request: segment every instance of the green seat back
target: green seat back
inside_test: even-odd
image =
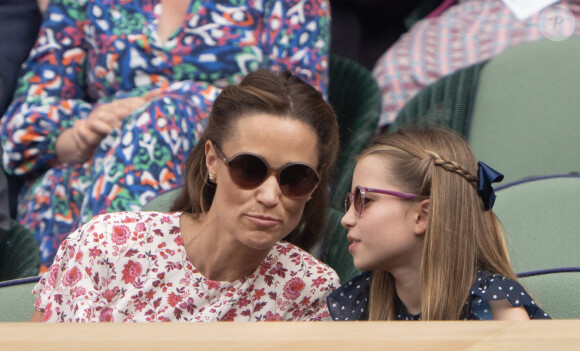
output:
[[[578,292],[580,289],[580,271],[574,272],[567,272],[543,274],[520,278],[519,281],[534,298],[540,307],[551,317],[555,319],[580,319],[580,300]]]
[[[505,232],[512,265],[516,273],[553,268],[580,266],[580,176],[557,177],[541,178],[521,182],[498,189],[496,193],[497,197],[493,210],[505,228]]]
[[[4,237],[0,245],[0,281],[3,281],[38,275],[40,267],[40,252],[38,244],[32,232],[12,219],[9,231],[5,233]]]
[[[338,119],[340,138],[340,151],[337,159],[334,179],[331,185],[331,197],[333,206],[342,209],[346,192],[350,191],[353,172],[357,156],[370,142],[377,131],[382,99],[380,89],[371,73],[363,66],[349,59],[336,55],[331,55],[329,71],[329,102],[335,110]]]
[[[525,177],[567,173],[580,171],[580,58],[580,35],[560,42],[544,40],[522,44],[514,47],[493,58],[482,70],[470,127],[469,142],[477,157],[505,175],[504,182],[511,182]]]
[[[31,293],[38,279],[36,278],[25,278],[11,281],[2,282],[2,286],[0,286],[0,322],[25,322],[29,321],[34,311],[34,304],[37,298]]]
[[[179,194],[181,187],[159,194],[142,207],[141,211],[150,211],[169,212],[173,203]]]

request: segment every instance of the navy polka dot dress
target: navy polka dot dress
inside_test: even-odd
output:
[[[489,301],[506,299],[515,307],[523,306],[531,319],[546,319],[550,318],[534,301],[531,297],[519,283],[498,274],[493,274],[484,270],[479,270],[473,285],[470,290],[469,298],[466,302],[466,310],[463,320],[492,320],[492,316]],[[343,285],[328,296],[327,301],[329,310],[333,320],[368,320],[368,307],[370,291],[370,282],[372,278],[372,272],[364,272]],[[421,314],[414,315],[409,313],[403,303],[398,298],[395,312],[397,320],[421,320]]]

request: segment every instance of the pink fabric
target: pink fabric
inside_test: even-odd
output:
[[[188,259],[179,227],[180,213],[132,212],[121,212],[97,216],[69,236],[62,244],[53,264],[40,280],[33,292],[38,297],[35,307],[44,311],[42,321],[90,322],[109,321],[137,322],[142,321],[219,321],[330,320],[325,297],[339,285],[338,276],[331,268],[315,259],[310,254],[286,242],[278,242],[270,251],[266,259],[250,276],[233,282],[212,281],[202,276]]]
[[[386,52],[377,62],[372,73],[382,91],[383,104],[379,126],[383,127],[393,122],[401,108],[422,89],[440,78],[457,70],[493,57],[508,48],[521,43],[533,41],[543,38],[539,25],[540,12],[521,22],[517,19],[501,0],[463,0],[448,9],[439,17],[423,19],[417,23],[394,44]],[[567,6],[576,19],[576,23],[574,35],[580,35],[580,0],[562,0],[555,5]]]

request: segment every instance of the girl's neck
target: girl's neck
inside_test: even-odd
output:
[[[180,227],[187,255],[194,266],[205,278],[215,281],[226,281],[230,282],[244,278],[253,273],[266,257],[270,250],[257,251],[242,245],[222,230],[220,225],[203,214],[198,219],[189,214],[184,213],[180,219]]]
[[[409,313],[414,315],[421,312],[421,294],[420,271],[419,269],[406,269],[401,271],[392,273],[395,279],[395,284],[397,295],[406,308]]]

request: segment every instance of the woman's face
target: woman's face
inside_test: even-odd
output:
[[[403,200],[394,196],[377,193],[366,192],[363,214],[357,215],[353,205],[341,219],[341,224],[348,229],[349,251],[353,257],[355,267],[360,270],[371,270],[390,271],[416,265],[420,262],[423,235],[418,235],[417,219],[419,204],[408,200]],[[384,157],[375,155],[369,155],[363,157],[358,161],[354,171],[351,193],[357,185],[364,187],[402,192],[406,191],[396,185],[392,180],[389,160]]]
[[[217,215],[225,233],[229,233],[236,241],[248,247],[259,250],[269,249],[277,242],[289,234],[299,224],[306,202],[310,199],[309,195],[299,198],[291,198],[282,194],[276,175],[270,174],[263,183],[253,189],[242,189],[231,178],[225,163],[221,161],[215,147],[209,141],[206,145],[206,160],[209,172],[215,176],[217,185],[216,192],[209,212]],[[257,114],[239,118],[235,125],[233,136],[218,146],[224,156],[229,159],[238,153],[250,153],[261,156],[272,168],[278,168],[290,163],[305,163],[317,171],[318,165],[317,136],[313,128],[302,122],[293,119],[264,114]]]

